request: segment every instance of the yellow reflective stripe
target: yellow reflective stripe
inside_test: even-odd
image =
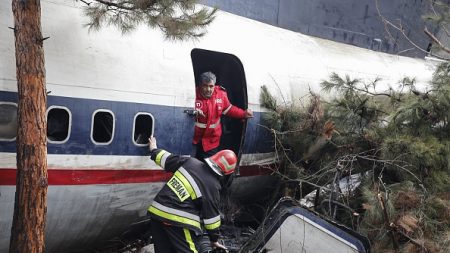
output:
[[[184,186],[184,184],[179,178],[174,175],[171,178],[166,184],[178,197],[180,200],[182,202],[191,196],[188,189]]]
[[[194,179],[185,168],[181,167],[178,170],[189,182],[192,187],[197,198],[203,197],[202,196],[202,194],[199,188],[199,187]]]
[[[177,171],[176,171],[174,175],[176,177],[181,181],[186,189],[193,200],[197,198],[197,196],[191,184],[190,183],[181,172]]]
[[[221,226],[221,222],[219,219],[217,222],[210,224],[206,224],[204,225],[207,230],[212,230],[220,227]]]
[[[150,206],[148,210],[150,212],[161,217],[169,220],[174,221],[185,224],[193,226],[198,228],[201,229],[200,224],[198,221],[192,220],[188,218],[180,216],[163,211],[158,209],[153,206]]]
[[[178,216],[184,217],[197,222],[200,223],[200,218],[198,215],[187,212],[180,210],[168,207],[161,204],[155,201],[153,201],[152,206],[162,211]]]
[[[197,251],[195,247],[195,245],[193,241],[189,230],[185,228],[183,228],[184,233],[185,237],[186,240],[189,246],[189,248],[193,251],[191,252],[197,253]]]
[[[168,152],[164,150],[161,150],[157,155],[155,159],[155,163],[160,166],[161,166],[161,159],[164,154]]]
[[[166,152],[162,157],[160,163],[162,165],[159,165],[163,168],[165,168],[165,164],[167,159],[171,154],[168,152]]]

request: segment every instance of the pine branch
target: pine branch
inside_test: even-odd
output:
[[[197,0],[101,0],[94,0],[88,3],[84,0],[83,1],[86,5],[85,10],[85,14],[90,18],[90,22],[86,25],[91,29],[98,30],[104,25],[112,25],[118,27],[124,34],[129,32],[136,28],[141,23],[145,24],[152,28],[158,28],[164,32],[166,39],[173,40],[195,39],[201,37],[206,34],[206,27],[214,20],[217,9],[210,10],[205,7],[198,10],[195,9]]]

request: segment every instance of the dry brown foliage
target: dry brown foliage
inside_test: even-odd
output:
[[[421,203],[421,198],[416,192],[412,191],[398,191],[395,198],[394,202],[394,206],[396,209],[400,209],[407,210],[419,207]]]
[[[405,247],[403,248],[401,252],[404,253],[443,253],[439,248],[433,241],[426,239],[422,240],[417,240],[417,241],[421,246],[411,243],[407,243]]]
[[[406,234],[408,235],[412,235],[419,227],[419,220],[412,214],[405,214],[407,215],[402,215],[396,219],[398,220],[395,221],[395,225]]]
[[[311,93],[311,96],[309,105],[307,110],[308,112],[308,119],[307,121],[311,128],[316,129],[317,129],[319,124],[322,120],[324,116],[324,108],[319,96],[315,94]]]

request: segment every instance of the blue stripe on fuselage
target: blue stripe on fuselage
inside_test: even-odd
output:
[[[110,101],[89,99],[54,96],[48,95],[47,100],[48,106],[56,105],[65,107],[69,109],[72,115],[72,125],[70,138],[67,142],[60,144],[56,144],[48,143],[48,154],[77,154],[100,155],[148,155],[148,147],[137,146],[132,142],[133,124],[135,115],[139,112],[147,112],[152,114],[155,120],[154,124],[155,136],[158,140],[158,146],[165,149],[169,150],[173,153],[184,154],[194,154],[194,149],[191,144],[193,134],[194,124],[193,119],[183,112],[186,108],[180,107],[138,103]],[[92,116],[94,112],[99,109],[104,109],[111,110],[115,116],[115,132],[113,141],[107,145],[97,145],[92,142],[90,137]],[[255,112],[255,117],[248,122],[244,148],[244,153],[262,153],[271,151],[272,143],[269,131],[262,127],[259,127],[261,117],[261,113]],[[0,101],[7,102],[17,102],[17,93],[1,91],[0,94]],[[14,141],[10,142],[0,141],[0,152],[15,152],[16,146]]]

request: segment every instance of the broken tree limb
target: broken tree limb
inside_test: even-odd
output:
[[[394,231],[395,229],[393,225],[389,220],[389,217],[386,209],[385,204],[383,197],[381,193],[378,193],[377,196],[378,199],[382,210],[385,222],[385,226],[387,230],[388,230],[392,240],[394,248],[395,251],[398,252],[399,246],[397,239],[396,239]]]

